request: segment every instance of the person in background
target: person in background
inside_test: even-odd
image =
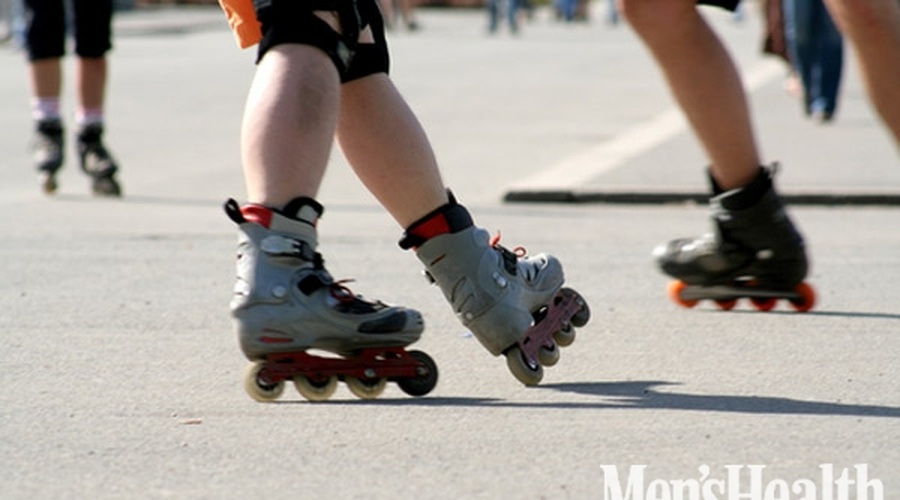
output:
[[[112,0],[24,0],[24,11],[26,22],[25,38],[30,82],[32,115],[36,126],[32,146],[35,167],[38,171],[40,185],[48,195],[58,189],[56,175],[64,162],[64,122],[61,116],[60,105],[63,78],[62,59],[65,54],[69,16],[74,37],[76,93],[76,144],[81,170],[91,178],[93,194],[101,196],[121,196],[121,188],[115,177],[119,167],[103,142],[105,120],[104,109],[108,69],[107,54],[112,49]],[[67,16],[67,6],[71,6],[71,12]]]
[[[487,0],[487,6],[489,21],[488,31],[491,35],[498,31],[501,21],[501,17],[505,18],[508,24],[510,33],[515,34],[519,33],[519,20],[518,20],[520,4],[521,0]]]
[[[843,67],[843,38],[833,21],[822,0],[783,0],[785,38],[791,61],[802,82],[803,94],[803,107],[805,114],[822,123],[831,121],[837,107]]]

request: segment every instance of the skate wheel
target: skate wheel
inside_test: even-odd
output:
[[[698,304],[700,300],[687,300],[682,298],[681,293],[687,286],[687,284],[680,280],[676,280],[669,283],[667,290],[667,294],[671,300],[680,305],[687,308],[692,308]]]
[[[577,313],[571,317],[571,323],[576,327],[582,327],[588,323],[591,317],[591,311],[586,301],[574,290],[567,288],[563,288],[562,291],[570,296],[574,296],[581,305],[581,307]]]
[[[801,297],[801,299],[791,299],[790,302],[791,306],[798,312],[807,312],[815,305],[816,299],[816,293],[812,286],[804,282],[796,286],[795,290]]]
[[[304,376],[298,376],[294,378],[294,385],[298,392],[306,399],[310,401],[324,401],[330,398],[336,390],[338,384],[338,380],[336,376],[332,376],[325,379],[321,382],[316,382]]]
[[[566,347],[572,344],[575,340],[576,334],[575,329],[571,325],[567,325],[567,326],[553,334],[554,340],[559,347]]]
[[[121,196],[121,188],[114,178],[111,176],[106,176],[95,179],[92,186],[93,194],[97,196],[102,196],[117,197]]]
[[[777,304],[777,299],[773,298],[750,298],[753,305],[757,310],[765,312],[772,310]]]
[[[424,366],[416,369],[421,374],[417,377],[411,378],[404,378],[397,380],[397,384],[404,393],[416,397],[423,396],[431,391],[436,386],[438,378],[438,371],[437,366],[433,359],[425,353],[420,351],[409,351],[409,355],[421,362]]]
[[[39,183],[44,193],[48,195],[55,193],[58,187],[58,185],[54,174],[47,172],[42,172],[39,176]]]
[[[354,377],[346,377],[345,382],[352,393],[359,398],[368,400],[377,398],[385,389],[387,380],[383,378],[365,380]]]
[[[543,367],[539,364],[531,365],[523,356],[523,354],[519,347],[515,346],[507,351],[506,356],[508,368],[513,375],[522,383],[527,386],[534,386],[540,383],[543,377]]]
[[[271,402],[279,398],[283,392],[284,388],[284,383],[280,382],[273,384],[266,384],[259,379],[259,373],[264,366],[264,362],[257,362],[248,366],[244,379],[244,386],[245,390],[250,397],[259,402]]]
[[[735,307],[737,303],[737,299],[726,300],[720,299],[715,301],[719,309],[727,311],[731,310]]]
[[[538,359],[541,365],[548,367],[553,366],[558,363],[561,354],[559,348],[554,344],[552,348],[543,347],[543,345],[539,350],[538,355]]]

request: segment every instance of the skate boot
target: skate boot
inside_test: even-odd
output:
[[[43,191],[47,194],[52,194],[57,190],[58,186],[56,179],[56,174],[63,164],[64,154],[64,146],[63,129],[61,121],[56,119],[38,121],[32,143],[32,150],[35,167],[38,171],[39,183]]]
[[[584,299],[574,290],[563,288],[564,276],[561,264],[555,257],[543,254],[528,257],[522,249],[511,251],[499,245],[499,238],[492,241],[486,230],[475,227],[468,212],[451,197],[450,202],[411,226],[401,242],[402,248],[416,248],[418,257],[425,266],[427,277],[439,286],[459,319],[493,356],[506,355],[509,370],[522,383],[529,386],[538,384],[543,376],[543,366],[553,366],[559,359],[558,347],[570,345],[575,337],[573,326],[581,327],[589,321],[590,311]]]
[[[102,141],[103,128],[101,124],[92,124],[82,127],[77,136],[77,147],[79,155],[81,168],[92,180],[92,190],[94,195],[99,196],[117,197],[121,196],[121,188],[114,176],[119,168]]]
[[[669,295],[676,303],[691,308],[703,299],[713,299],[720,309],[731,310],[740,298],[749,298],[756,309],[766,311],[772,309],[779,299],[786,299],[796,311],[807,311],[813,307],[816,293],[804,281],[808,266],[803,240],[786,213],[782,202],[773,188],[771,170],[763,168],[757,178],[746,187],[722,193],[711,177],[714,195],[710,201],[714,232],[695,239],[679,239],[657,247],[654,254],[662,271],[677,279],[669,285]]]
[[[292,381],[302,396],[311,401],[325,400],[333,394],[339,380],[343,380],[357,397],[371,399],[381,394],[388,380],[396,382],[407,395],[420,396],[432,391],[437,381],[437,366],[426,353],[404,349],[418,340],[423,330],[423,320],[417,311],[364,300],[350,292],[341,282],[335,281],[325,269],[322,257],[317,251],[316,222],[322,212],[322,206],[308,198],[297,198],[280,213],[258,205],[239,206],[233,199],[225,204],[226,213],[239,227],[236,282],[231,311],[242,351],[252,363],[245,379],[245,389],[252,398],[262,402],[273,401],[281,395],[285,381]],[[312,354],[308,350],[326,351],[336,356]]]

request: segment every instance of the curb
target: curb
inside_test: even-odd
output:
[[[583,190],[567,189],[527,190],[510,190],[503,197],[503,202],[546,203],[596,203],[619,204],[681,204],[685,203],[706,204],[709,198],[709,193],[700,191],[656,190],[645,188],[636,189],[616,188],[615,189]],[[877,206],[900,207],[900,192],[881,190],[852,190],[832,191],[817,189],[795,189],[784,191],[780,194],[785,203],[791,205],[824,206]]]

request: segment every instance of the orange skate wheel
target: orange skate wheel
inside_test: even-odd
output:
[[[773,298],[750,298],[753,305],[757,310],[765,312],[772,310],[777,304],[777,299]]]
[[[733,299],[729,300],[720,299],[715,301],[718,307],[722,310],[728,311],[733,309],[737,305],[737,300]]]
[[[692,308],[698,304],[700,300],[689,300],[681,298],[681,292],[688,286],[682,281],[676,280],[670,282],[667,289],[667,293],[670,299],[681,306],[688,308]]]
[[[791,306],[798,312],[807,312],[815,305],[816,299],[816,293],[812,286],[804,282],[796,286],[795,290],[801,297],[801,299],[791,299],[790,302]]]

